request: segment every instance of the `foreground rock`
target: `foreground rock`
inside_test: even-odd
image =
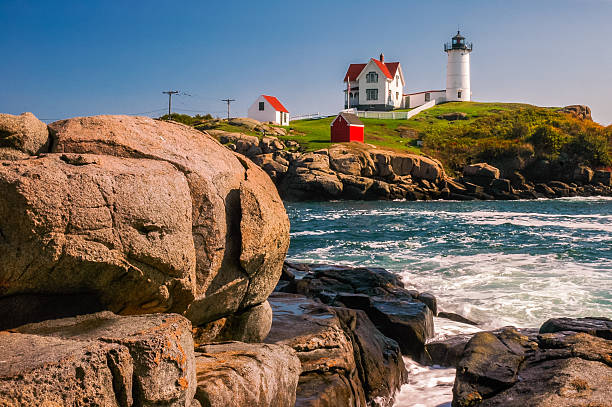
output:
[[[612,388],[610,380],[612,376],[612,341],[582,332],[564,331],[527,336],[520,334],[515,328],[506,328],[497,333],[486,332],[478,333],[468,342],[457,367],[457,375],[453,391],[453,406],[607,406],[612,398]],[[594,321],[576,320],[569,324],[582,330]],[[544,324],[543,331],[549,330],[550,324]]]
[[[49,144],[49,133],[46,125],[35,117],[32,113],[27,112],[17,116],[6,114],[0,114],[0,160],[14,160],[26,158],[30,156],[48,152]]]
[[[196,398],[203,406],[217,407],[241,406],[264,407],[293,407],[296,399],[296,390],[301,370],[300,361],[293,350],[287,346],[266,344],[249,344],[238,342],[226,342],[217,344],[207,345],[197,348],[196,357],[197,378],[198,382]]]
[[[434,332],[433,316],[435,309],[435,298],[430,294],[406,290],[398,276],[383,269],[373,268],[356,268],[340,266],[318,265],[296,265],[287,262],[285,268],[293,274],[301,274],[301,277],[279,287],[280,291],[302,294],[319,300],[327,304],[341,306],[364,311],[377,328],[385,335],[397,341],[403,353],[419,360],[423,352],[426,340],[432,337]]]
[[[155,314],[142,316],[120,317],[107,311],[95,314],[55,320],[22,326],[10,332],[0,332],[0,401],[17,405],[66,405],[84,405],[88,404],[128,406],[132,405],[145,406],[190,406],[196,389],[195,366],[191,325],[185,318],[174,314]]]
[[[297,391],[296,406],[356,406],[371,405],[388,406],[392,405],[395,392],[406,380],[404,364],[397,343],[381,334],[372,324],[363,312],[344,308],[326,306],[300,295],[275,293],[268,298],[275,313],[272,328],[266,342],[290,346],[296,351],[301,363],[302,372]]]
[[[50,124],[53,154],[43,158],[4,163],[0,170],[0,252],[9,265],[0,271],[0,308],[11,314],[7,304],[16,309],[33,301],[30,311],[36,314],[49,304],[66,307],[66,302],[52,296],[67,295],[92,298],[88,311],[105,308],[125,315],[165,311],[183,313],[198,326],[248,310],[264,302],[278,280],[289,242],[288,221],[283,205],[269,177],[250,161],[229,151],[212,138],[188,126],[139,117],[117,116],[97,116],[64,120]],[[59,309],[42,315],[32,315],[31,321],[55,316],[74,315],[75,309]],[[261,326],[247,328],[261,333]]]
[[[191,202],[188,185],[183,175],[168,163],[151,160],[124,159],[107,156],[72,154],[55,155],[37,159],[7,162],[0,165],[0,228],[3,232],[0,241],[0,257],[3,263],[0,274],[1,329],[36,320],[61,316],[62,309],[46,309],[42,316],[32,304],[36,299],[29,295],[28,309],[16,307],[20,294],[85,293],[93,294],[101,307],[120,313],[134,313],[164,311],[183,312],[195,296],[195,254],[191,229]]]

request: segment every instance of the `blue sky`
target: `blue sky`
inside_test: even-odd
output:
[[[134,113],[158,114],[167,106],[167,97],[160,92],[173,88],[185,92],[172,100],[177,112],[224,114],[225,106],[220,100],[229,97],[238,100],[232,104],[232,115],[242,116],[258,95],[264,93],[277,96],[293,114],[339,111],[343,102],[342,79],[349,63],[364,62],[384,51],[386,61],[401,61],[409,92],[444,87],[446,56],[441,47],[456,31],[458,24],[474,45],[472,56],[472,93],[475,101],[523,102],[546,106],[586,104],[592,108],[594,119],[606,125],[612,122],[612,0],[361,1],[290,1],[136,1],[52,1],[0,0],[0,44],[4,57],[0,69],[0,112],[18,114],[28,110],[47,120],[83,115]]]

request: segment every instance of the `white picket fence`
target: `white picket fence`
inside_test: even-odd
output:
[[[357,111],[357,116],[361,118],[391,119],[409,119],[413,117],[423,111],[432,107],[436,105],[436,100],[432,100],[416,108],[406,112],[398,112],[392,111],[388,112],[374,111]]]
[[[319,112],[311,114],[304,114],[300,115],[290,116],[290,121],[298,120],[313,119],[318,119],[322,118],[329,117],[329,115],[322,114]]]

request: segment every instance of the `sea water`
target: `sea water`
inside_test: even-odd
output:
[[[525,201],[415,202],[394,201],[290,203],[286,204],[291,224],[291,243],[288,255],[289,261],[383,267],[400,275],[408,288],[431,292],[437,297],[440,309],[461,314],[480,323],[480,328],[489,329],[510,325],[521,327],[538,327],[550,317],[612,316],[612,198],[591,197]],[[397,397],[396,406],[449,406],[454,373],[452,369],[426,368],[406,359],[411,379]],[[436,336],[442,337],[455,333],[474,331],[471,327],[436,318]]]

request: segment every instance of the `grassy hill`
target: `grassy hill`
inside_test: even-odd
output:
[[[365,125],[365,143],[397,151],[404,151],[425,154],[440,159],[451,172],[461,169],[464,164],[481,161],[494,162],[532,157],[542,158],[552,161],[567,161],[573,163],[583,163],[593,166],[610,166],[612,159],[612,126],[606,128],[588,120],[581,120],[569,114],[560,112],[558,108],[539,107],[525,104],[503,103],[452,102],[438,105],[408,120],[362,119]],[[281,139],[298,141],[304,150],[310,151],[330,147],[330,125],[333,117],[321,119],[292,121],[287,128],[289,134]],[[215,128],[258,135],[224,122],[217,122]],[[445,120],[438,117],[446,113],[465,113],[465,120]]]

